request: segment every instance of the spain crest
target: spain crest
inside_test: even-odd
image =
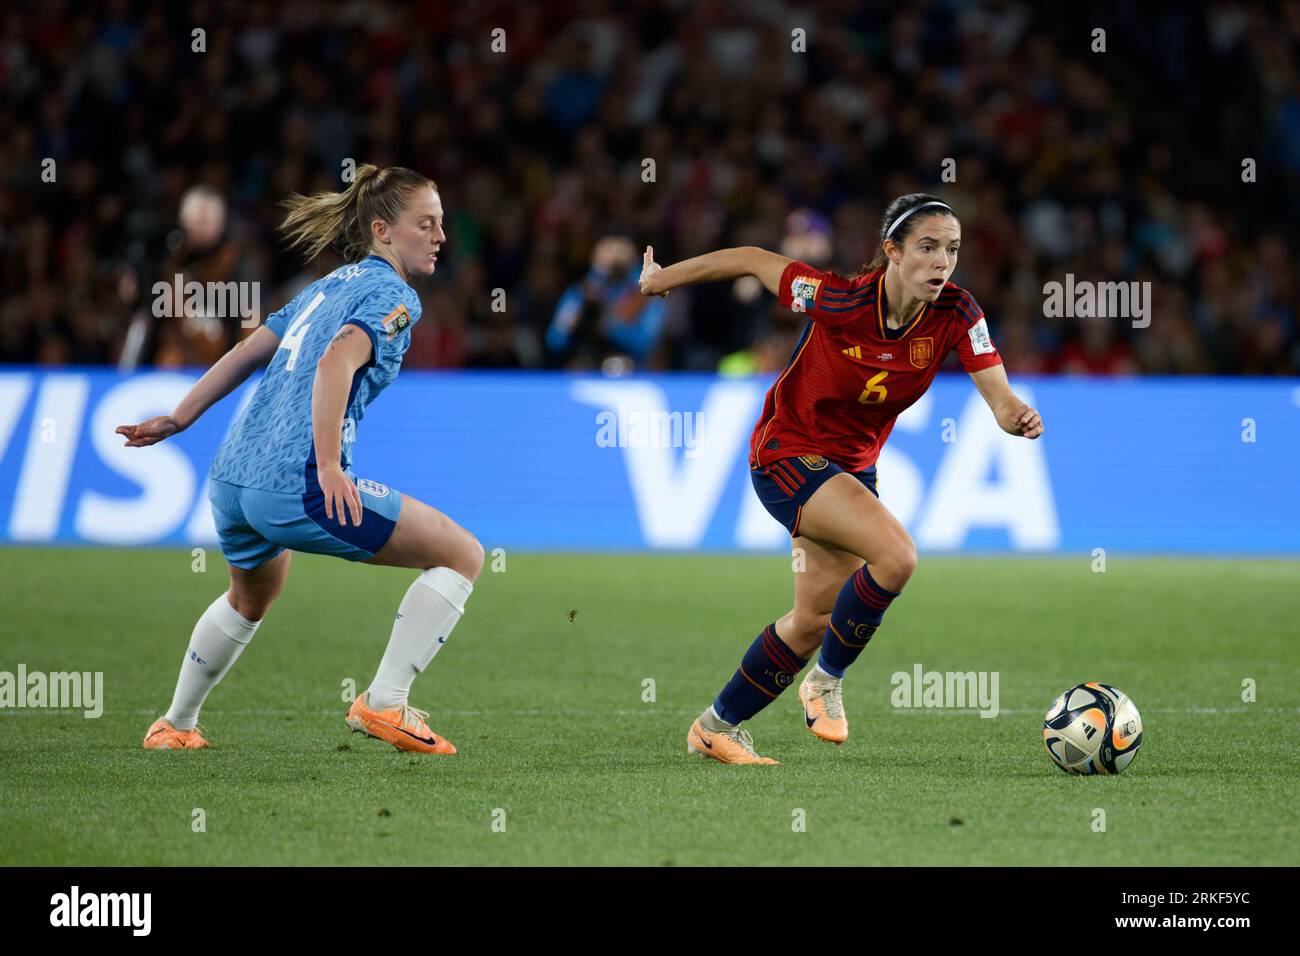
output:
[[[922,368],[928,367],[934,356],[934,341],[932,337],[923,337],[910,341],[909,358],[913,367]]]

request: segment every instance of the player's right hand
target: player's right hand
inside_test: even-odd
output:
[[[642,295],[667,297],[668,291],[661,288],[654,278],[656,274],[662,271],[662,267],[654,262],[652,246],[647,245],[643,257],[642,269],[639,280],[639,289]]]
[[[167,438],[181,430],[175,419],[170,416],[158,416],[135,425],[122,425],[115,428],[115,433],[126,436],[126,447],[144,447],[155,444]]]
[[[348,513],[352,516],[354,526],[361,526],[363,510],[359,492],[354,484],[338,466],[318,470],[318,481],[323,493],[326,519],[336,519],[340,525],[346,525]]]

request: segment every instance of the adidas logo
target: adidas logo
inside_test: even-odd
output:
[[[842,350],[842,354],[853,358],[862,359],[861,346],[854,346]]]

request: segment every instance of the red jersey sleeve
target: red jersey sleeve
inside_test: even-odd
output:
[[[978,371],[1003,363],[991,339],[983,311],[969,292],[961,289],[961,294],[954,306],[954,320],[959,329],[955,347],[964,370],[969,373]]]
[[[781,305],[827,326],[849,323],[861,308],[862,297],[849,295],[859,289],[859,284],[833,273],[816,269],[795,259],[783,270],[778,289],[778,298]]]

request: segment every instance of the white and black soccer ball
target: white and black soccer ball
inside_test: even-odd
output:
[[[1047,713],[1044,722],[1044,744],[1053,761],[1066,772],[1076,774],[1118,774],[1130,764],[1142,743],[1142,722],[1138,710],[1129,697],[1114,686],[1098,682],[1087,682],[1074,687],[1057,698]]]

